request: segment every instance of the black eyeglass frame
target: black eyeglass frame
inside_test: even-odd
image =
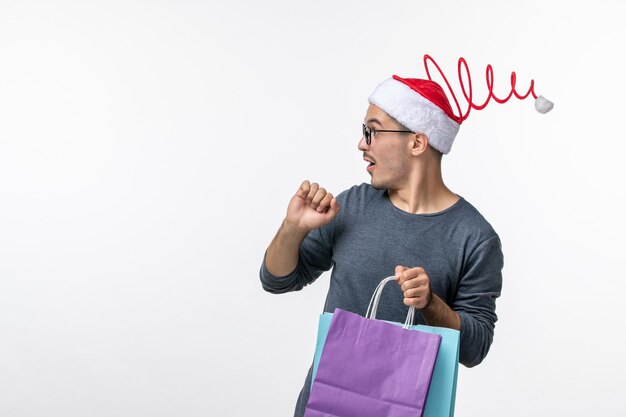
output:
[[[374,129],[369,127],[364,124],[362,124],[362,133],[368,147],[371,143],[371,141],[372,133],[381,132],[385,132],[406,133],[414,133],[414,132],[406,130],[384,130]]]

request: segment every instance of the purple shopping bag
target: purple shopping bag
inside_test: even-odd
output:
[[[305,413],[305,417],[422,417],[441,338],[441,335],[408,329],[386,322],[367,318],[336,308],[331,322]],[[409,309],[411,320],[415,311]]]

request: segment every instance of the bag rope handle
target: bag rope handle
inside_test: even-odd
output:
[[[395,280],[395,276],[390,276],[381,280],[376,288],[370,300],[368,307],[367,312],[365,317],[374,320],[376,319],[377,310],[384,287],[389,281]],[[408,312],[407,317],[403,326],[404,329],[408,329],[412,324],[414,320],[415,314],[415,307],[411,306]]]

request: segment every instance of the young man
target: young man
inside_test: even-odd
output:
[[[376,319],[404,322],[409,305],[418,308],[417,322],[461,330],[460,362],[469,368],[478,364],[485,358],[491,344],[496,320],[495,301],[501,292],[503,259],[499,237],[492,227],[470,203],[447,188],[442,179],[441,156],[449,151],[460,124],[440,86],[429,80],[404,79],[395,76],[379,85],[370,98],[358,149],[362,151],[372,183],[351,187],[335,197],[317,184],[304,181],[290,201],[284,221],[267,249],[260,273],[263,289],[273,293],[296,291],[311,283],[325,271],[333,269],[324,311],[331,312],[338,308],[365,315],[370,298],[378,283],[387,276],[395,275],[398,285],[384,290]],[[309,396],[312,369],[310,369],[297,402],[295,416],[303,416]]]

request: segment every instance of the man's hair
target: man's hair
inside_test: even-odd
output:
[[[429,143],[428,147],[432,150],[434,154],[436,159],[440,162],[442,159],[443,153],[438,150],[431,145]],[[400,130],[406,130],[410,131],[412,129],[410,129],[395,119],[393,119],[396,123],[399,126]]]

